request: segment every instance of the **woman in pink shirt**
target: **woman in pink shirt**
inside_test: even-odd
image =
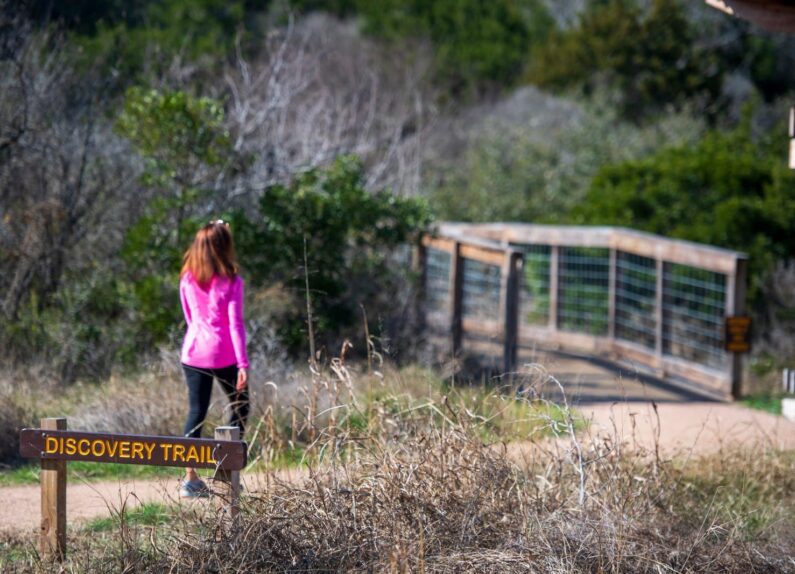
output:
[[[182,347],[181,360],[187,383],[190,408],[183,435],[200,438],[204,421],[209,407],[214,379],[218,380],[231,404],[230,426],[239,426],[242,435],[249,410],[249,400],[247,384],[248,362],[246,350],[246,335],[243,318],[243,281],[239,275],[232,236],[228,224],[218,220],[209,223],[199,230],[191,246],[185,254],[180,283],[181,302],[187,325],[187,331]],[[208,490],[206,484],[199,479],[195,469],[188,469],[180,490],[182,497],[206,496]]]

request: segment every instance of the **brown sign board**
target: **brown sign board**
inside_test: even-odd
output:
[[[20,455],[26,458],[32,458],[97,462],[108,462],[162,466],[236,470],[244,468],[247,462],[247,447],[244,441],[235,441],[157,436],[111,434],[33,429],[21,429],[20,434]]]
[[[732,316],[726,317],[725,328],[725,351],[733,353],[746,353],[750,351],[750,329],[751,321],[749,317],[745,316]]]

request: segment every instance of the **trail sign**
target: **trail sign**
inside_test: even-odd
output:
[[[238,441],[135,435],[125,435],[33,429],[23,429],[20,434],[20,452],[23,457],[30,458],[115,463],[231,470],[239,470],[245,467],[247,451],[246,443]]]
[[[725,328],[725,351],[732,353],[746,353],[750,351],[750,329],[751,321],[749,317],[745,316],[732,316],[726,317]]]
[[[240,431],[239,427],[216,427],[215,439],[199,439],[174,437],[78,432],[68,431],[65,417],[41,419],[41,429],[23,429],[20,433],[20,452],[23,457],[40,459],[41,511],[40,548],[42,555],[52,555],[61,562],[66,557],[66,490],[67,484],[66,461],[110,462],[164,466],[215,469],[214,479],[219,507],[223,508],[233,523],[237,517],[240,488],[240,470],[245,467],[247,460],[247,447],[245,442],[239,440]]]

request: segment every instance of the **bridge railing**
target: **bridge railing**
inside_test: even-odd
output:
[[[424,288],[423,315],[428,332],[448,339],[452,353],[482,351],[497,342],[501,349],[501,367],[508,373],[516,364],[517,347],[531,346],[603,355],[619,361],[629,361],[662,377],[678,380],[724,397],[740,395],[741,375],[740,356],[724,351],[725,318],[745,313],[746,254],[621,228],[514,224],[468,224],[446,223],[423,238],[419,259]]]

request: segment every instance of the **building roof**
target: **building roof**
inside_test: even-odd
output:
[[[771,31],[778,31],[795,32],[795,3],[791,0],[704,0],[710,5],[729,14],[748,20]]]

